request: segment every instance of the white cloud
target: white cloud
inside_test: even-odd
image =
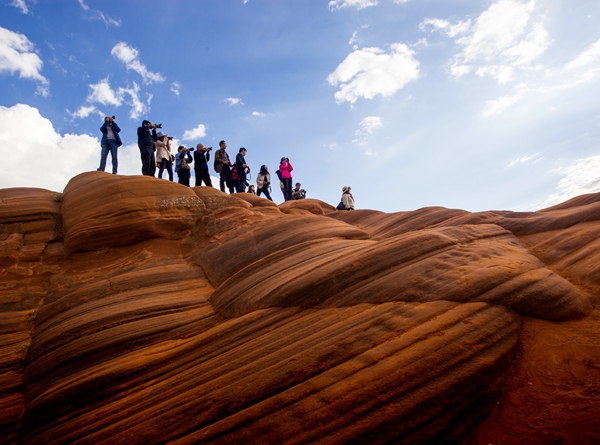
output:
[[[89,14],[87,18],[94,20],[100,20],[104,22],[107,27],[111,25],[118,27],[122,26],[121,25],[121,19],[114,19],[109,16],[105,15],[102,11],[98,10],[93,10],[86,4],[84,0],[78,0],[81,7]]]
[[[357,10],[361,10],[371,6],[375,6],[378,4],[378,0],[333,0],[328,3],[328,8],[332,11],[340,10],[341,9],[356,8]]]
[[[328,83],[335,86],[340,85],[340,89],[336,92],[334,97],[338,103],[346,101],[353,103],[360,97],[371,99],[377,95],[388,97],[394,94],[405,85],[419,77],[419,63],[414,57],[415,52],[403,43],[395,43],[390,46],[390,52],[386,53],[381,48],[371,47],[353,51],[327,78]]]
[[[556,188],[556,193],[549,196],[540,208],[548,207],[565,201],[579,195],[600,192],[600,154],[589,158],[577,160],[574,164],[567,168],[558,170],[563,177],[559,182]]]
[[[0,73],[6,73],[13,74],[18,71],[20,78],[30,79],[35,80],[47,86],[49,82],[40,72],[43,66],[43,62],[34,51],[35,47],[33,43],[29,41],[25,35],[11,31],[0,26]]]
[[[371,134],[377,129],[383,127],[383,125],[381,117],[372,116],[368,116],[361,121],[359,125],[360,125],[361,129],[357,131],[357,134]]]
[[[241,98],[235,98],[232,97],[224,99],[224,102],[226,102],[230,105],[229,106],[243,105],[243,102]]]
[[[207,133],[206,132],[207,127],[203,124],[199,124],[198,126],[191,130],[186,130],[183,135],[182,140],[186,141],[187,140],[192,140],[201,138],[205,137]]]
[[[67,134],[62,136],[55,131],[51,122],[47,119],[41,116],[37,109],[23,104],[18,104],[9,108],[0,106],[0,154],[7,159],[17,159],[26,160],[27,168],[17,168],[7,169],[0,177],[0,187],[40,187],[60,192],[72,177],[84,171],[96,170],[100,156],[100,145],[98,139],[87,135],[75,135]],[[30,131],[33,127],[37,131]]]
[[[131,107],[129,117],[133,119],[138,119],[144,114],[149,112],[149,105],[153,95],[147,95],[147,100],[146,104],[140,99],[140,88],[138,84],[134,82],[132,87],[119,87],[115,92],[110,85],[108,77],[95,84],[89,84],[91,91],[86,100],[89,104],[97,103],[119,107],[125,103]]]
[[[565,69],[568,70],[585,67],[597,61],[600,57],[600,40],[598,40],[581,53],[578,57],[566,65]]]
[[[488,117],[500,113],[515,103],[516,103],[519,98],[518,94],[511,96],[504,96],[497,99],[486,102],[482,113],[484,117]]]
[[[259,117],[265,117],[266,115],[267,114],[263,113],[257,111],[253,111],[252,114],[252,116]]]
[[[509,163],[508,167],[510,168],[518,164],[542,161],[543,157],[540,157],[540,153],[536,153],[532,155],[527,155],[516,159]]]
[[[100,103],[104,105],[112,105],[118,108],[122,103],[122,99],[111,87],[109,82],[108,77],[95,84],[89,84],[91,91],[87,98],[87,101],[93,103]]]
[[[171,85],[171,90],[175,95],[179,96],[180,94],[181,84],[178,82],[173,82]]]
[[[430,26],[434,28],[434,30],[440,31],[444,31],[449,37],[453,37],[464,34],[471,28],[471,20],[461,21],[454,25],[452,25],[449,21],[441,19],[434,18],[434,19],[427,18],[419,24],[419,28],[423,31],[426,31],[427,27]]]
[[[457,37],[455,42],[464,48],[455,57],[451,64],[450,73],[458,78],[474,70],[479,76],[490,75],[500,84],[505,84],[515,79],[516,70],[532,70],[542,68],[533,65],[534,60],[544,53],[550,45],[552,41],[541,20],[535,21],[533,17],[536,0],[497,0],[472,23],[470,19],[453,24],[443,19],[426,19],[419,25],[422,30],[431,27],[437,31],[441,31],[450,37]]]
[[[14,0],[9,4],[19,9],[20,9],[23,14],[28,14],[29,12],[29,10],[25,1],[26,0]]]
[[[81,105],[80,108],[73,113],[70,113],[73,118],[78,118],[82,119],[87,117],[91,114],[99,110],[94,106],[87,106]]]
[[[111,51],[112,56],[125,63],[127,70],[133,70],[142,76],[144,85],[155,82],[162,82],[166,79],[159,73],[154,73],[148,70],[146,66],[139,61],[139,51],[123,42],[120,42],[115,45]]]

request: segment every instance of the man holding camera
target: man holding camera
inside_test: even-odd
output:
[[[247,178],[247,173],[249,169],[246,163],[245,156],[247,152],[246,148],[241,147],[236,157],[236,163],[235,163],[237,171],[236,171],[238,179],[237,188],[237,192],[241,193],[245,192],[246,188]]]
[[[178,183],[190,187],[190,168],[189,164],[190,164],[194,161],[190,152],[195,150],[192,148],[187,148],[184,146],[178,146],[178,153],[176,157],[176,171],[178,175]]]
[[[300,188],[301,187],[301,183],[297,183],[296,182],[295,187],[292,191],[292,199],[295,200],[305,199],[306,197],[306,192],[305,190]]]
[[[155,150],[156,152],[155,142],[157,138],[156,129],[158,128],[162,128],[162,124],[156,125],[147,120],[144,120],[141,127],[138,127],[137,131],[138,139],[138,146],[140,150],[142,165],[142,175],[155,176],[156,167]]]
[[[228,155],[226,151],[227,146],[226,141],[223,140],[219,142],[220,149],[216,151],[215,155],[214,166],[215,171],[220,174],[220,190],[225,193],[225,184],[227,185],[230,194],[235,193],[231,171],[231,163]]]
[[[199,143],[196,148],[196,152],[194,154],[194,167],[196,178],[196,186],[201,186],[203,180],[206,186],[212,187],[212,184],[209,172],[208,163],[210,159],[210,152],[212,149],[212,147],[204,147],[203,144]]]
[[[104,122],[100,129],[102,133],[101,146],[101,156],[100,165],[97,171],[105,171],[108,153],[110,152],[112,161],[112,174],[117,174],[118,162],[117,155],[118,147],[122,145],[122,142],[119,134],[121,130],[115,121],[115,116],[110,117],[105,117]]]

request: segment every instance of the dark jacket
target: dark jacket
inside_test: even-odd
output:
[[[194,163],[195,161],[194,169],[198,171],[208,171],[208,162],[210,159],[210,153],[208,152],[203,152],[199,150],[194,152]]]
[[[150,132],[150,127],[142,126],[137,128],[138,141],[138,145],[140,148],[145,147],[152,147],[155,151],[155,146],[154,142],[155,142],[157,138],[156,129],[153,128]]]
[[[112,126],[111,126],[117,142],[117,145],[119,146],[123,145],[119,134],[121,130],[117,123],[113,121]],[[105,121],[103,125],[99,128],[102,133],[101,145],[105,145],[107,143],[108,123]]]
[[[241,154],[243,153],[238,153],[236,156],[236,167],[238,175],[239,176],[243,175],[245,172],[243,165],[243,164],[247,164],[245,160],[245,157]]]

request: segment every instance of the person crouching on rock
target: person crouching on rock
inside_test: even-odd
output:
[[[156,146],[157,150],[156,152],[157,166],[159,169],[158,178],[162,179],[162,175],[165,169],[168,171],[169,181],[173,181],[173,173],[171,156],[170,145],[170,140],[167,134],[164,134],[160,131],[157,135]]]
[[[355,204],[354,199],[351,193],[350,194],[351,187],[347,186],[344,186],[342,190],[343,193],[341,198],[341,202],[337,205],[337,210],[354,210],[355,208]]]
[[[296,182],[295,187],[292,191],[292,199],[295,200],[305,199],[306,197],[306,192],[305,190],[300,188],[301,187],[301,183],[297,183]]]
[[[270,175],[268,171],[268,167],[266,165],[262,165],[259,173],[256,180],[257,184],[257,196],[260,197],[261,193],[264,193],[266,198],[273,201],[270,195],[269,190],[271,179]]]
[[[178,153],[176,157],[176,171],[178,175],[178,183],[190,187],[190,165],[193,161],[192,155],[189,152],[194,150],[193,148],[189,149],[183,146],[178,146]]]

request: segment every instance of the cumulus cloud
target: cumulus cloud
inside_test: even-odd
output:
[[[201,138],[205,137],[207,133],[206,132],[207,127],[203,124],[199,124],[199,125],[191,130],[186,130],[183,135],[182,140],[192,140]]]
[[[159,73],[150,72],[145,65],[140,62],[139,57],[139,51],[123,42],[120,42],[115,45],[111,51],[111,54],[117,59],[123,62],[128,70],[133,70],[142,76],[144,84],[149,84],[155,82],[162,82],[166,79]]]
[[[243,105],[243,102],[241,98],[237,98],[232,97],[224,99],[224,103],[225,102],[229,104],[229,106]]]
[[[35,52],[35,46],[25,35],[0,27],[0,73],[4,73],[13,74],[18,72],[20,78],[35,80],[42,84],[42,90],[47,91],[47,86],[49,82],[41,73],[43,62]]]
[[[548,197],[539,208],[543,208],[558,204],[574,197],[585,194],[600,192],[600,155],[582,159],[578,159],[573,165],[559,170],[559,174],[564,177],[559,182],[556,188],[556,192]]]
[[[13,6],[19,9],[24,14],[28,14],[29,12],[29,10],[25,1],[26,0],[13,0],[10,4],[10,6]]]
[[[391,96],[408,83],[419,78],[419,63],[414,57],[415,52],[403,43],[395,43],[390,46],[390,53],[376,47],[372,47],[355,50],[327,77],[327,81],[334,86],[340,85],[340,89],[333,95],[338,103],[347,102],[354,103],[360,97],[371,99],[378,95],[385,97]]]
[[[333,0],[328,3],[328,8],[332,11],[340,10],[341,9],[356,8],[357,10],[361,10],[371,6],[375,6],[378,5],[378,0]]]
[[[520,0],[498,0],[476,18],[473,24],[470,19],[453,24],[447,20],[434,18],[427,18],[419,25],[422,30],[430,29],[442,32],[448,36],[456,39],[455,43],[463,48],[455,57],[451,64],[450,72],[457,78],[474,71],[480,76],[490,75],[501,85],[515,80],[515,70],[531,70],[539,68],[532,63],[547,50],[552,41],[541,20],[534,21],[535,0],[524,1]]]
[[[149,105],[153,95],[147,95],[146,104],[140,97],[140,88],[138,84],[133,81],[133,86],[124,87],[120,87],[115,90],[111,87],[108,77],[95,84],[89,85],[91,91],[86,99],[87,103],[91,104],[98,103],[115,107],[120,107],[123,103],[130,106],[129,118],[138,119],[144,114],[149,112]]]
[[[27,167],[6,169],[0,177],[0,187],[39,187],[57,191],[61,191],[70,179],[83,171],[95,170],[99,162],[100,150],[99,139],[86,135],[58,134],[49,120],[41,116],[38,110],[28,105],[18,104],[9,108],[0,106],[0,154],[6,159],[17,159],[26,160]],[[37,131],[30,131],[33,127]]]
[[[181,84],[178,82],[172,82],[171,85],[171,90],[175,95],[179,96],[180,94]]]
[[[252,114],[252,116],[259,117],[265,117],[266,115],[267,114],[263,113],[257,111],[253,111]]]

